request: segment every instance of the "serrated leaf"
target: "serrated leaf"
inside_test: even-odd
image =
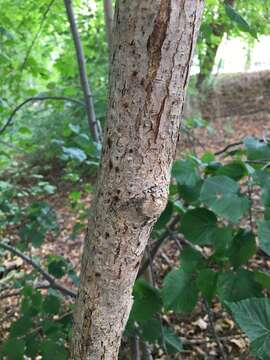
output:
[[[242,161],[238,160],[235,160],[223,166],[219,167],[219,168],[216,173],[216,175],[223,176],[221,175],[227,176],[235,180],[239,180],[244,177],[247,173],[246,167],[244,163]]]
[[[187,159],[183,160],[179,160],[175,161],[175,162],[172,169],[172,174],[175,178],[178,183],[182,185],[190,186],[191,187],[195,186],[199,179],[200,179],[198,171],[197,166],[194,161],[190,159]]]
[[[262,295],[261,291],[262,289],[261,285],[255,280],[254,273],[250,271],[243,269],[239,269],[236,271],[226,271],[222,273],[218,276],[217,289],[217,293],[222,302],[227,301],[232,302],[241,300],[247,298],[254,297],[258,297]]]
[[[214,232],[217,228],[217,219],[214,213],[204,208],[197,208],[187,211],[184,215],[181,222],[180,231],[186,238],[188,240],[195,244],[200,244],[198,245],[207,244],[212,244],[212,236]]]
[[[21,336],[26,334],[32,327],[32,322],[31,318],[27,316],[24,316],[12,323],[10,330],[11,335],[15,337],[16,336]]]
[[[4,343],[3,348],[3,352],[7,357],[10,360],[21,360],[23,359],[25,344],[23,340],[14,338],[15,337],[9,337]]]
[[[251,342],[251,349],[254,355],[262,359],[269,359],[270,339],[270,300],[265,298],[251,298],[235,303],[227,303],[236,321],[241,328],[247,335]]]
[[[163,332],[164,340],[166,345],[166,349],[168,353],[175,353],[180,352],[183,350],[183,346],[180,338],[175,333],[171,328],[167,327],[163,327]]]
[[[180,258],[180,264],[182,269],[186,272],[190,272],[199,271],[205,264],[205,260],[201,253],[198,251],[189,246],[186,246],[181,253]]]
[[[209,303],[211,302],[216,292],[216,288],[218,275],[217,273],[210,269],[204,269],[199,272],[196,282],[198,288],[201,292],[203,296],[208,302]]]
[[[149,285],[145,280],[139,279],[135,283],[133,290],[133,294],[134,298],[133,306],[130,315],[130,319],[137,321],[141,321],[141,322],[149,320],[155,313],[159,311],[162,305],[162,301],[158,290]]]
[[[42,360],[50,360],[54,359],[61,360],[66,360],[68,359],[68,355],[66,350],[64,346],[59,344],[54,341],[50,340],[44,340],[41,345],[42,356]]]
[[[218,215],[225,218],[231,222],[236,223],[245,213],[248,210],[250,203],[248,198],[239,194],[240,188],[238,184],[233,180],[226,176],[215,176],[207,178],[201,189],[201,194],[200,198],[203,203],[207,205]]]
[[[266,289],[270,290],[270,273],[268,273],[264,272],[256,270],[254,272],[254,279],[265,289]]]
[[[200,196],[200,193],[202,185],[203,182],[200,179],[194,186],[180,185],[179,183],[178,187],[178,191],[179,195],[186,203],[191,204],[197,202]]]
[[[159,320],[155,319],[149,319],[148,321],[144,322],[141,324],[140,325],[141,334],[140,334],[143,339],[144,340],[148,342],[153,343],[159,340],[161,336],[161,324]]]
[[[258,222],[258,231],[259,245],[262,250],[267,254],[270,255],[270,220],[262,220]]]
[[[60,308],[60,301],[58,297],[53,295],[47,295],[44,300],[43,305],[43,310],[45,313],[53,315],[58,313]]]
[[[241,229],[239,231],[233,239],[232,242],[231,246],[228,252],[228,256],[231,263],[234,267],[238,267],[246,263],[256,252],[256,242],[254,234],[249,231],[248,231]]]
[[[166,308],[173,310],[178,313],[188,313],[192,311],[196,304],[198,299],[198,292],[193,275],[190,273],[185,273],[183,269],[178,269],[170,272],[165,278],[163,283],[162,292],[161,291],[163,302]]]

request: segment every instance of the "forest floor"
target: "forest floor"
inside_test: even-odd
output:
[[[168,315],[163,318],[164,322],[173,327],[176,332],[184,341],[184,352],[180,355],[171,356],[163,354],[161,349],[157,349],[154,360],[163,359],[184,359],[192,360],[209,359],[223,359],[220,353],[220,348],[211,329],[211,323],[202,303],[199,303],[191,314],[187,316],[173,315]],[[78,234],[75,240],[70,239],[73,227],[80,217],[82,211],[90,206],[91,198],[89,194],[81,200],[81,211],[76,208],[72,212],[67,194],[70,189],[58,189],[57,193],[49,196],[46,200],[52,204],[57,211],[60,228],[60,234],[57,240],[49,236],[42,247],[33,250],[33,255],[38,255],[43,261],[48,253],[52,253],[62,255],[69,258],[78,271],[84,235],[83,231]],[[260,119],[255,121],[251,119],[228,121],[220,120],[210,123],[211,127],[195,129],[194,135],[198,140],[195,145],[197,151],[201,154],[204,150],[219,151],[229,144],[240,141],[249,135],[261,138],[270,133],[270,123]],[[248,341],[222,307],[218,301],[214,300],[212,304],[212,321],[221,344],[227,355],[227,360],[249,360],[254,359],[247,353]],[[178,264],[180,252],[174,241],[168,240],[160,250],[153,264],[156,279],[162,279],[171,268]],[[13,297],[3,300],[0,307],[4,314],[16,308],[19,298]],[[257,256],[252,262],[252,267],[270,270],[270,260]],[[191,146],[190,141],[183,137],[179,147],[179,153]],[[66,285],[72,287],[67,277],[60,280]],[[7,327],[7,323],[0,325],[0,335]],[[27,266],[18,260],[20,266],[27,271]],[[8,257],[7,262],[11,261]]]

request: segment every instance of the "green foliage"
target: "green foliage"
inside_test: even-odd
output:
[[[185,238],[184,246],[180,256],[180,267],[169,271],[163,281],[161,289],[162,306],[154,307],[155,301],[151,300],[152,295],[146,295],[148,301],[144,297],[145,306],[141,305],[140,312],[144,308],[149,312],[138,319],[144,325],[140,327],[142,337],[149,342],[159,341],[160,333],[157,320],[152,318],[158,312],[174,311],[176,313],[185,314],[192,311],[201,297],[210,304],[215,297],[227,308],[228,304],[252,298],[263,299],[265,290],[270,288],[270,277],[268,273],[256,270],[245,269],[246,263],[251,262],[257,250],[256,237],[259,237],[259,245],[268,255],[270,245],[268,209],[270,205],[268,193],[270,176],[268,154],[270,147],[268,143],[264,143],[252,138],[247,138],[242,149],[232,155],[233,159],[218,162],[213,154],[205,155],[201,158],[188,155],[185,159],[177,161],[173,168],[173,177],[169,203],[159,222],[158,233],[162,235],[162,230],[175,216],[180,214],[180,226],[175,230]],[[257,228],[252,223],[256,220],[251,218],[255,205],[250,199],[250,191],[259,187],[261,193],[259,207],[265,210],[263,216],[257,220]],[[267,345],[268,340],[259,339],[252,346],[253,352],[258,356],[262,356],[263,352],[262,348]],[[153,301],[153,313],[149,310]],[[150,321],[149,325],[143,319]]]
[[[235,303],[226,303],[232,312],[233,315],[239,325],[249,338],[251,342],[251,350],[254,355],[261,359],[269,360],[270,336],[270,301],[267,299],[250,298],[250,299],[243,300]]]
[[[187,313],[192,311],[198,299],[198,292],[193,274],[185,271],[181,269],[170,271],[166,277],[163,284],[162,293],[162,297],[165,307],[168,309],[174,310],[177,313]]]

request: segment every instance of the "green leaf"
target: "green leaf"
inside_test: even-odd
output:
[[[251,350],[254,355],[262,359],[269,359],[270,339],[270,300],[265,298],[251,298],[235,303],[227,303],[236,321],[241,328],[247,335],[251,342]]]
[[[162,305],[162,301],[158,290],[149,285],[145,280],[139,279],[135,283],[133,290],[134,301],[132,309],[130,315],[130,319],[137,321],[146,321],[150,319],[155,313],[159,311]]]
[[[172,169],[172,174],[173,176],[179,184],[188,186],[193,187],[194,187],[200,178],[199,175],[196,163],[190,159],[185,159],[187,160],[179,160],[175,161],[175,162]]]
[[[212,244],[212,237],[214,232],[217,228],[217,219],[214,213],[204,208],[198,208],[187,211],[184,215],[181,222],[180,231],[187,239],[195,244]]]
[[[78,148],[71,147],[67,148],[68,147],[63,147],[63,159],[66,160],[75,160],[81,162],[85,161],[87,158],[87,156],[84,151]]]
[[[205,260],[201,253],[198,251],[189,246],[186,246],[181,253],[180,258],[180,264],[182,269],[186,272],[192,272],[199,271],[204,265],[205,267]]]
[[[216,175],[222,175],[227,176],[235,180],[239,180],[245,176],[246,176],[247,172],[245,164],[241,161],[239,160],[235,160],[231,162],[223,166],[222,166],[217,170]]]
[[[156,319],[150,319],[150,320],[139,325],[141,330],[140,334],[141,338],[146,341],[152,343],[159,342],[162,347],[163,345],[163,339],[165,343],[166,349],[169,353],[181,352],[182,348],[182,343],[180,339],[170,328],[162,326],[162,324]]]
[[[54,359],[61,360],[66,360],[68,359],[68,355],[66,350],[64,346],[59,344],[54,341],[50,340],[46,340],[42,342],[41,346],[42,356],[42,360],[50,360]]]
[[[176,335],[174,331],[168,327],[163,327],[163,332],[164,340],[166,345],[166,349],[168,353],[175,353],[180,352],[183,350],[183,346],[180,338]]]
[[[47,295],[45,299],[44,298],[43,307],[43,311],[48,314],[52,314],[53,315],[58,313],[60,308],[60,301],[58,297],[53,295]]]
[[[35,359],[38,354],[39,354],[41,346],[40,340],[38,339],[33,335],[28,337],[27,336],[26,344],[26,348],[25,355],[26,355],[30,357]]]
[[[68,268],[68,264],[66,260],[62,257],[57,255],[51,255],[49,256],[48,257],[48,272],[52,275],[57,278],[60,278],[64,276],[67,272]]]
[[[268,187],[266,187],[262,189],[261,199],[262,203],[265,207],[269,207],[270,205],[270,188]],[[268,185],[269,187],[269,184]]]
[[[198,292],[193,275],[190,273],[185,273],[183,269],[178,269],[170,272],[165,278],[163,283],[162,292],[161,291],[163,301],[166,308],[173,310],[177,313],[188,313],[192,311],[196,304],[198,299]]]
[[[265,289],[266,289],[270,290],[270,274],[268,273],[256,270],[254,272],[254,279]]]
[[[19,131],[20,134],[31,136],[32,134],[32,132],[30,128],[23,126],[25,127],[20,127],[18,131]]]
[[[243,31],[244,32],[250,33],[253,37],[257,38],[257,36],[251,28],[249,24],[247,22],[233,7],[228,4],[224,4],[226,13],[232,21],[236,23],[238,25],[239,29]]]
[[[252,232],[242,229],[239,230],[239,231],[233,239],[232,244],[228,252],[228,256],[231,263],[235,268],[240,266],[246,263],[256,252],[256,242],[254,234]]]
[[[260,160],[269,161],[270,159],[270,147],[264,142],[262,142],[251,137],[247,137],[244,141],[245,146],[247,150],[247,156],[249,160]]]
[[[198,288],[201,292],[203,296],[208,302],[209,303],[211,302],[216,292],[216,289],[218,274],[213,271],[214,270],[208,269],[204,269],[199,272],[196,282]]]
[[[161,338],[161,324],[159,320],[155,319],[149,319],[149,320],[140,324],[141,333],[141,337],[146,341],[152,343],[156,342],[157,341]]]
[[[231,222],[236,223],[245,213],[248,210],[250,203],[247,197],[240,196],[239,192],[240,190],[239,186],[235,181],[230,178],[226,176],[215,176],[207,179],[202,187],[200,200],[207,205],[218,215],[225,218]]]
[[[27,316],[24,316],[12,323],[10,330],[11,335],[14,336],[21,336],[26,334],[32,327],[32,322],[31,318]]]
[[[254,172],[253,177],[253,178],[256,183],[262,187],[269,185],[270,181],[270,173],[266,170],[258,169]]]
[[[157,222],[155,225],[155,230],[159,230],[164,228],[170,220],[173,213],[174,206],[173,202],[169,200],[167,205],[165,209],[162,213]]]
[[[254,273],[250,271],[243,269],[239,269],[235,272],[231,271],[226,271],[222,273],[218,276],[217,289],[218,296],[219,296],[222,302],[227,301],[232,302],[241,300],[247,298],[254,297],[258,297],[262,295],[261,292],[262,288],[260,284],[255,280]]]
[[[7,357],[10,360],[21,360],[23,359],[25,344],[23,340],[14,338],[15,337],[9,337],[4,343],[3,348],[3,352]]]
[[[270,256],[270,220],[262,220],[258,222],[258,231],[259,245],[262,250],[268,255]]]
[[[217,228],[213,233],[212,238],[212,242],[214,246],[215,250],[215,253],[213,254],[213,258],[217,259],[221,259],[225,257],[228,249],[230,247],[233,236],[232,228],[228,227],[223,227],[221,228]]]
[[[202,185],[203,182],[200,179],[195,185],[195,186],[180,185],[179,183],[178,187],[178,191],[179,195],[186,203],[191,204],[195,203],[199,198]]]

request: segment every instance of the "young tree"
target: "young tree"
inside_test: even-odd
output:
[[[179,131],[179,126],[192,55],[197,36],[204,0],[118,0],[115,13],[110,75],[109,106],[106,131],[103,146],[103,153],[98,178],[96,191],[83,252],[80,287],[74,317],[74,327],[72,353],[74,359],[89,360],[110,360],[117,359],[121,337],[132,305],[132,288],[153,224],[166,206],[171,166],[175,154]]]

